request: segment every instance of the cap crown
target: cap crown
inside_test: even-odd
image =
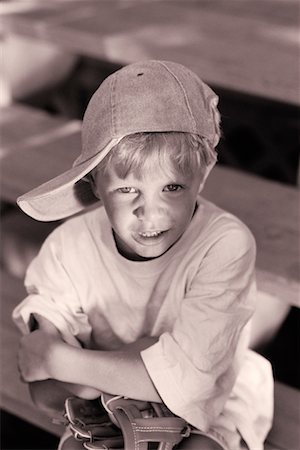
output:
[[[199,78],[187,68],[179,64],[165,61],[146,61],[126,66],[108,77],[100,86],[93,96],[88,106],[83,120],[82,133],[82,152],[70,169],[18,198],[18,204],[22,210],[35,219],[46,221],[61,219],[82,211],[86,206],[91,205],[98,201],[94,194],[90,184],[84,181],[85,175],[94,169],[124,136],[140,132],[164,132],[177,131],[195,133],[206,138],[215,146],[218,139],[215,120],[216,108],[218,98],[214,92]]]
[[[217,103],[218,98],[212,90],[190,70],[180,64],[162,61],[145,61],[126,66],[108,77],[100,86],[91,99],[83,119],[82,140],[82,153],[76,162],[76,165],[88,160],[100,152],[113,138],[118,139],[130,134],[141,132],[160,132],[177,131],[195,133],[205,137],[213,142],[216,130],[212,110],[213,102]]]

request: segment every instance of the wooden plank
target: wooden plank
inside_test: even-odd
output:
[[[298,31],[299,23],[298,1],[294,0],[271,2],[267,0],[237,2],[233,0],[207,2],[183,1],[145,1],[141,2],[117,0],[109,0],[95,1],[87,0],[62,2],[48,7],[35,6],[34,10],[12,15],[6,18],[4,24],[7,33],[16,33],[51,42],[67,50],[114,62],[126,64],[142,59],[166,59],[180,62],[190,67],[203,78],[214,85],[250,94],[293,104],[299,104],[299,69],[298,65],[299,47]]]
[[[232,169],[218,166],[213,170],[208,179],[204,190],[203,195],[221,207],[236,215],[250,228],[254,235],[257,243],[258,286],[264,291],[296,306],[300,307],[299,262],[299,191],[295,188]]]
[[[268,444],[270,443],[266,442],[264,444],[264,450],[283,450],[281,449],[277,446],[272,445],[274,444]]]
[[[275,396],[274,415],[274,421],[272,429],[267,439],[269,448],[277,448],[287,450],[296,450],[300,448],[300,391],[296,389],[278,382],[276,382],[274,396]]]
[[[1,381],[0,386],[0,407],[5,410],[33,424],[54,434],[59,435],[62,433],[62,427],[51,423],[50,419],[36,408],[32,402],[26,384],[21,382],[18,371],[17,364],[17,354],[18,344],[20,336],[12,321],[11,316],[13,308],[25,297],[25,290],[22,281],[11,276],[1,271],[1,307],[0,350],[1,354],[0,357],[1,361],[0,376]]]
[[[62,427],[52,423],[50,419],[45,414],[38,410],[31,400],[28,389],[26,384],[21,382],[18,374],[16,357],[19,339],[17,330],[9,330],[6,328],[1,328],[1,337],[2,341],[1,346],[1,369],[0,373],[1,377],[1,384],[0,407],[4,410],[23,419],[28,422],[58,436],[62,434]]]
[[[41,110],[20,103],[16,103],[5,107],[0,108],[0,128],[1,132],[0,151],[0,158],[4,156],[6,153],[15,149],[20,145],[25,146],[35,140],[44,138],[44,140],[50,136],[54,135],[60,130],[66,127],[71,122],[67,118],[51,115]]]
[[[217,166],[209,176],[203,195],[216,204],[234,214],[247,224],[255,236],[257,243],[257,252],[258,288],[290,304],[300,306],[299,267],[299,236],[298,232],[299,216],[299,191],[295,188],[222,166]],[[80,122],[74,121],[59,128],[55,128],[44,135],[40,134],[31,136],[32,129],[29,125],[23,130],[22,139],[17,139],[15,146],[13,140],[6,147],[6,151],[1,160],[1,198],[14,203],[18,196],[57,175],[71,167],[74,160],[80,152]],[[21,119],[14,120],[12,114],[12,121],[8,130],[16,128]],[[12,139],[4,136],[4,140]]]
[[[80,151],[80,132],[76,131],[68,135],[52,139],[47,142],[40,142],[36,145],[32,145],[25,148],[19,147],[18,150],[2,158],[1,163],[1,196],[4,200],[15,202],[17,197],[40,184],[58,175],[63,171],[69,169]]]
[[[63,169],[71,167],[73,161],[79,153],[81,147],[80,138],[81,122],[76,120],[70,120],[57,116],[53,116],[47,113],[31,107],[19,104],[15,104],[1,109],[0,114],[1,139],[0,150],[1,174],[1,198],[9,202],[15,202],[18,196],[45,181],[59,174],[61,170],[61,161],[67,160]]]
[[[1,336],[1,384],[0,407],[17,416],[58,436],[63,432],[62,427],[52,424],[48,417],[36,409],[30,398],[26,384],[21,382],[18,373],[16,355],[17,355],[18,341],[20,336],[11,319],[12,310],[25,295],[25,292],[22,281],[11,276],[6,273],[1,272],[1,326],[0,330]],[[290,450],[299,448],[300,438],[300,391],[290,387],[276,381],[275,386],[275,410],[273,427],[269,434],[265,448],[269,450],[275,450],[279,449]]]

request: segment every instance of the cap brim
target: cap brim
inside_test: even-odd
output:
[[[120,139],[114,139],[102,150],[92,158],[76,166],[21,196],[17,200],[18,206],[27,214],[37,220],[42,221],[50,221],[59,220],[80,212],[85,208],[99,201],[93,193],[90,184],[81,179],[100,163],[109,152],[120,140]]]

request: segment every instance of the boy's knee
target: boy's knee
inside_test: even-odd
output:
[[[176,448],[176,450],[222,450],[222,447],[217,443],[211,439],[204,436],[196,435],[191,435],[188,439],[184,439]],[[67,439],[64,442],[59,448],[59,450],[81,450],[84,448],[81,442],[77,441],[71,436]]]
[[[211,439],[205,436],[193,434],[188,438],[183,440],[176,448],[176,450],[222,450],[222,448],[218,443]]]
[[[70,436],[59,446],[58,450],[84,450],[84,448],[82,442],[78,441],[72,436]]]

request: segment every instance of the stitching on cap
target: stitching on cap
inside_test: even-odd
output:
[[[165,67],[165,68],[176,80],[181,88],[183,92],[186,103],[188,109],[194,124],[194,130],[196,133],[196,122],[190,106],[188,98],[185,90],[181,82],[178,78],[166,64],[162,62],[160,62],[161,65]]]
[[[111,94],[110,98],[111,104],[111,126],[113,134],[113,136],[116,136],[116,103],[115,99],[116,85],[116,76],[115,76],[111,78]]]

